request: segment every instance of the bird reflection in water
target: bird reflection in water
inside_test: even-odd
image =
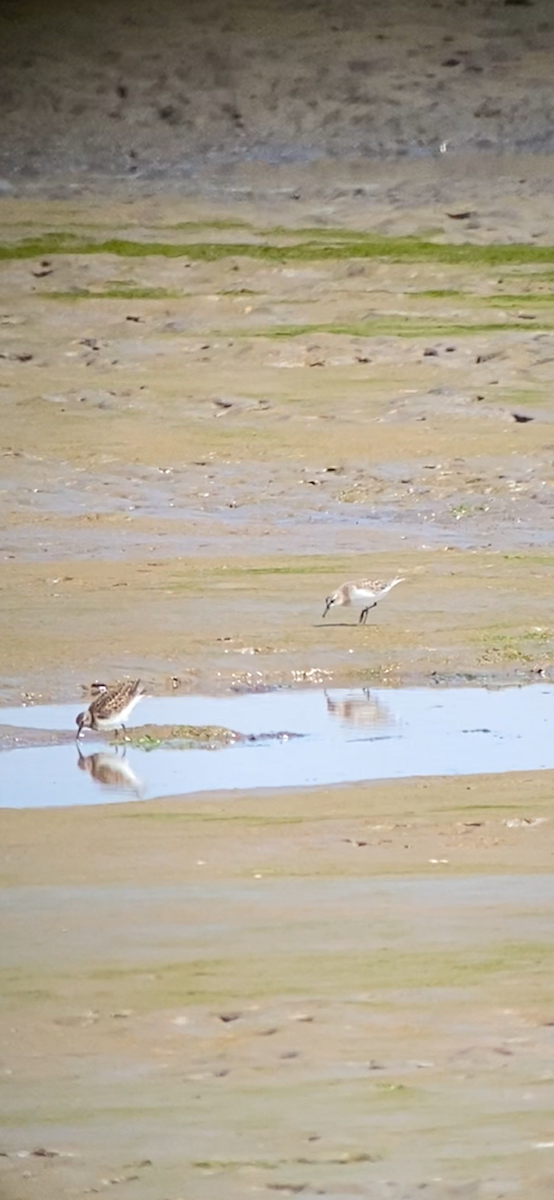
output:
[[[144,785],[126,761],[125,756],[125,749],[121,757],[117,752],[98,752],[84,756],[78,744],[78,756],[77,765],[79,769],[88,773],[103,788],[116,792],[132,792],[137,798],[141,797]]]
[[[370,690],[366,688],[359,692],[350,693],[341,698],[334,698],[325,692],[328,715],[336,718],[342,725],[363,731],[376,728],[395,727],[396,719],[388,706],[379,699],[371,695]]]

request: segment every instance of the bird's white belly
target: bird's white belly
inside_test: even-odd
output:
[[[113,729],[119,727],[126,722],[126,714],[119,714],[116,716],[114,715],[107,717],[96,716],[95,722],[98,728],[105,729]]]
[[[351,597],[354,602],[362,603],[376,598],[375,593],[369,589],[354,588],[351,593]]]

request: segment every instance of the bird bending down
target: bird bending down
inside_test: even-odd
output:
[[[120,728],[126,733],[126,723],[133,709],[146,693],[141,685],[140,679],[121,683],[102,691],[91,703],[88,709],[78,715],[76,719],[77,729],[77,739],[81,736],[83,730],[89,728],[95,731],[105,731]]]
[[[379,601],[394,587],[399,583],[404,581],[403,577],[397,577],[389,582],[367,580],[345,583],[326,599],[323,617],[325,617],[330,609],[335,606],[348,606],[361,604],[362,608],[359,619],[359,623],[365,623],[370,609],[376,606]]]

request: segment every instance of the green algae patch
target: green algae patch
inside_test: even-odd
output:
[[[92,993],[108,986],[113,1006],[132,1007],[136,1010],[153,1007],[170,1007],[184,1003],[207,1004],[254,1001],[281,995],[295,996],[312,994],[327,998],[344,998],[366,992],[372,995],[415,989],[419,991],[480,988],[486,981],[496,981],[508,994],[525,973],[531,994],[534,984],[550,986],[554,961],[554,947],[551,943],[501,943],[478,951],[465,945],[453,951],[442,947],[409,951],[399,947],[378,949],[366,953],[322,950],[316,954],[308,948],[301,954],[274,953],[243,955],[232,953],[225,957],[208,957],[165,963],[149,963],[134,967],[105,966],[94,969],[87,976]]]
[[[212,261],[239,256],[268,261],[304,262],[353,259],[385,259],[393,261],[429,262],[493,266],[515,264],[554,264],[554,247],[517,243],[481,246],[468,243],[440,243],[413,237],[388,238],[383,236],[344,235],[344,231],[325,231],[325,241],[319,236],[283,245],[273,241],[257,242],[197,242],[175,243],[160,241],[138,241],[122,238],[96,240],[63,231],[0,245],[0,260],[26,259],[57,254],[108,254],[129,258],[156,256],[171,258],[187,257],[199,261]]]
[[[517,632],[509,631],[502,627],[493,627],[483,631],[479,637],[482,647],[480,663],[484,664],[499,663],[507,663],[538,664],[538,660],[544,658],[546,664],[550,660],[554,643],[554,630],[546,625]]]
[[[529,321],[503,320],[472,323],[407,316],[377,316],[372,320],[361,323],[332,323],[281,325],[246,333],[239,330],[229,331],[228,335],[237,338],[247,336],[272,339],[290,339],[296,337],[323,334],[367,338],[378,336],[411,338],[422,337],[460,337],[519,331],[529,332]],[[534,325],[534,329],[554,329],[554,316],[546,322],[543,318]]]
[[[123,299],[128,300],[159,300],[178,299],[183,297],[183,293],[175,289],[168,289],[159,287],[121,286],[117,285],[102,290],[78,289],[63,291],[45,291],[40,298],[51,300],[66,302],[81,300]]]
[[[527,305],[547,307],[554,303],[554,292],[548,293],[544,292],[536,293],[523,293],[499,294],[482,298],[484,302],[491,307],[498,308],[519,308]]]
[[[404,293],[407,296],[418,299],[420,298],[425,299],[473,299],[474,297],[465,292],[458,290],[445,288],[443,289],[431,289],[411,291]]]
[[[240,297],[241,296],[256,296],[261,294],[261,293],[250,288],[244,287],[245,288],[229,289],[225,289],[219,293],[222,296]]]
[[[54,972],[29,969],[25,967],[7,967],[0,970],[0,983],[4,1004],[15,1007],[19,1004],[32,1005],[49,1001],[58,997],[58,977]]]
[[[223,822],[232,826],[240,825],[250,828],[270,828],[281,827],[285,828],[306,823],[307,818],[303,816],[279,816],[259,814],[237,814],[226,812],[210,813],[183,810],[179,811],[145,811],[135,810],[116,814],[116,820],[174,821],[192,823],[219,825]]]
[[[244,736],[234,731],[219,726],[157,725],[148,725],[127,730],[124,743],[147,751],[151,751],[159,748],[186,749],[195,748],[216,749],[231,745],[237,742],[246,740]],[[111,740],[115,744],[121,744],[121,736],[115,734]]]
[[[201,221],[184,221],[162,226],[162,228],[167,229],[191,232],[196,232],[200,230],[211,229],[221,231],[237,229],[246,230],[250,230],[251,226],[245,221],[239,219],[229,218],[218,218]]]
[[[506,293],[498,292],[485,294],[468,290],[445,289],[430,289],[404,292],[403,296],[418,299],[433,299],[458,300],[464,302],[478,303],[481,307],[504,307],[508,308],[519,307],[526,305],[539,305],[546,306],[554,302],[554,292],[538,292]]]

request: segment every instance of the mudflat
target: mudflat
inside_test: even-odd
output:
[[[536,217],[548,207],[536,169],[535,203],[504,199],[475,174],[453,208],[455,179],[409,209],[410,167],[395,167],[398,205],[333,201],[320,180],[292,207],[275,199],[205,203],[178,195],[3,199],[0,256],[2,344],[2,696],[3,704],[64,699],[81,708],[93,681],[140,675],[155,694],[210,693],[301,684],[359,687],[386,683],[527,682],[550,676],[554,630],[550,617],[552,571],[554,231]],[[3,904],[3,1194],[10,1200],[114,1192],[124,1200],[185,1200],[269,1192],[381,1197],[550,1196],[552,1188],[551,772],[186,798],[65,811],[1,811]],[[324,598],[348,577],[392,578],[407,577],[360,627],[349,608],[322,618]],[[447,213],[478,210],[475,228]]]

